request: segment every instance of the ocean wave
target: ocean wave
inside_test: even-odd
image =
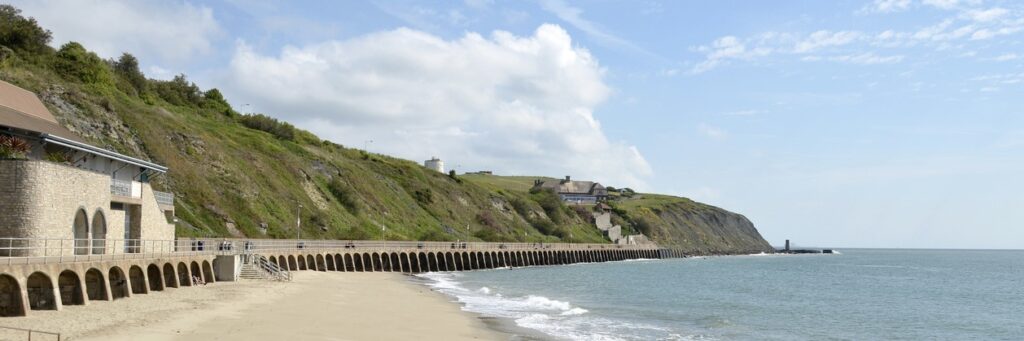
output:
[[[667,337],[668,331],[660,328],[633,321],[617,320],[594,315],[588,309],[574,305],[570,302],[551,298],[539,295],[505,296],[488,287],[468,288],[458,281],[457,273],[428,273],[416,276],[428,280],[425,284],[438,291],[453,297],[463,305],[461,309],[492,317],[508,318],[521,327],[533,329],[560,339],[610,341],[648,339],[632,337],[629,335],[645,335],[653,330]]]

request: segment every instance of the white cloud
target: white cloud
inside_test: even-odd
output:
[[[799,53],[805,53],[812,52],[825,47],[840,46],[851,43],[863,36],[860,32],[852,31],[844,31],[832,32],[825,30],[820,30],[811,34],[805,39],[797,43],[794,48],[794,52]]]
[[[16,1],[14,5],[22,10],[25,15],[35,17],[44,26],[53,32],[53,44],[58,46],[69,41],[77,41],[104,57],[116,57],[123,52],[132,53],[144,60],[155,62],[179,62],[210,52],[213,48],[214,40],[222,33],[210,7],[196,6],[186,2],[102,1],[54,1]]]
[[[1003,8],[995,7],[997,8],[993,8],[985,10],[969,10],[963,13],[964,15],[972,20],[980,22],[987,22],[995,20],[1000,18],[1004,16],[1010,12]]]
[[[580,178],[592,178],[605,183],[643,188],[651,169],[636,147],[608,140],[592,111],[609,97],[611,91],[603,80],[603,70],[587,50],[573,45],[570,35],[558,25],[541,25],[532,36],[522,37],[498,30],[488,38],[472,32],[452,41],[407,28],[370,34],[343,41],[331,41],[300,47],[284,47],[278,56],[263,55],[239,42],[222,87],[232,100],[247,103],[303,126],[329,139],[352,145],[361,145],[363,140],[375,140],[370,149],[414,160],[437,156],[466,169],[488,169],[508,174],[573,175]]]
[[[697,131],[702,135],[709,138],[719,140],[723,139],[727,137],[727,132],[717,127],[704,123],[700,123],[697,127]]]
[[[888,56],[881,56],[871,52],[857,54],[845,55],[829,56],[825,57],[819,56],[808,56],[800,59],[804,61],[828,61],[846,63],[864,65],[888,64],[901,62],[905,57],[900,55]]]
[[[956,8],[959,4],[960,0],[923,0],[922,3],[926,5],[942,9],[948,10]]]
[[[562,0],[541,0],[541,7],[546,11],[553,14],[562,20],[585,33],[599,43],[606,46],[621,48],[637,53],[653,57],[660,60],[664,60],[664,58],[639,46],[634,43],[609,32],[596,23],[582,17],[583,10],[577,7],[570,6]]]
[[[1007,53],[993,58],[993,60],[998,61],[1010,61],[1015,60],[1020,58],[1020,56],[1015,53]]]
[[[756,57],[768,55],[773,52],[771,48],[765,47],[759,47],[752,49],[747,49],[746,45],[734,36],[724,36],[712,42],[711,46],[702,46],[697,48],[698,51],[704,52],[706,56],[706,60],[696,65],[691,69],[691,73],[700,73],[708,71],[726,62],[731,59],[752,59]]]
[[[869,4],[862,9],[861,12],[869,13],[873,12],[882,13],[886,13],[903,11],[909,9],[911,5],[911,0],[876,0],[870,4]]]

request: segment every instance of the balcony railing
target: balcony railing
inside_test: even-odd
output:
[[[158,204],[172,206],[174,205],[174,194],[172,193],[156,191],[153,191],[155,197]]]
[[[110,186],[111,194],[117,196],[132,197],[132,182],[130,181],[115,179],[111,179],[111,184]]]

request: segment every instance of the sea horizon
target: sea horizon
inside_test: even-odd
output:
[[[739,340],[832,338],[837,339],[906,338],[961,339],[965,338],[1006,339],[1024,332],[1024,322],[1011,322],[982,331],[968,325],[994,323],[991,311],[1009,312],[1024,302],[1020,296],[1001,303],[985,301],[984,296],[1005,294],[1015,280],[1024,280],[1024,270],[1011,271],[1006,279],[996,271],[1018,256],[998,257],[1014,250],[850,249],[837,254],[701,256],[683,259],[647,260],[524,269],[497,269],[458,273],[434,273],[417,275],[419,283],[449,296],[466,310],[488,318],[503,319],[518,327],[531,329],[553,340]],[[642,291],[630,291],[633,281],[624,280],[622,276],[633,276],[640,281],[668,281],[679,276],[691,278],[678,286],[651,286]],[[960,273],[972,273],[976,288],[965,288],[939,280]],[[927,324],[912,331],[901,330],[899,325],[880,320],[879,315]],[[956,314],[990,310],[962,323],[964,327],[948,327]],[[936,297],[934,305],[921,302],[914,295],[924,292]],[[802,312],[806,316],[793,322],[779,314]],[[573,282],[595,280],[592,293]],[[831,300],[843,303],[836,307],[821,302]],[[969,294],[972,299],[943,298]],[[751,271],[765,276],[749,277]],[[883,305],[876,295],[888,299]],[[783,280],[778,274],[794,276]],[[879,290],[859,291],[873,286]],[[858,325],[872,331],[858,331]],[[603,279],[620,278],[617,282]]]

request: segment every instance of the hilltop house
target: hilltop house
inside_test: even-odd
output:
[[[35,94],[0,80],[0,256],[77,255],[145,252],[155,244],[142,244],[139,240],[173,240],[175,236],[173,194],[153,191],[148,180],[168,171],[166,167],[87,144],[82,138],[61,126]]]
[[[569,175],[560,180],[545,180],[537,179],[534,183],[534,189],[554,190],[562,200],[569,203],[584,204],[594,204],[605,199],[608,195],[605,187],[599,183],[590,181],[572,181]]]

